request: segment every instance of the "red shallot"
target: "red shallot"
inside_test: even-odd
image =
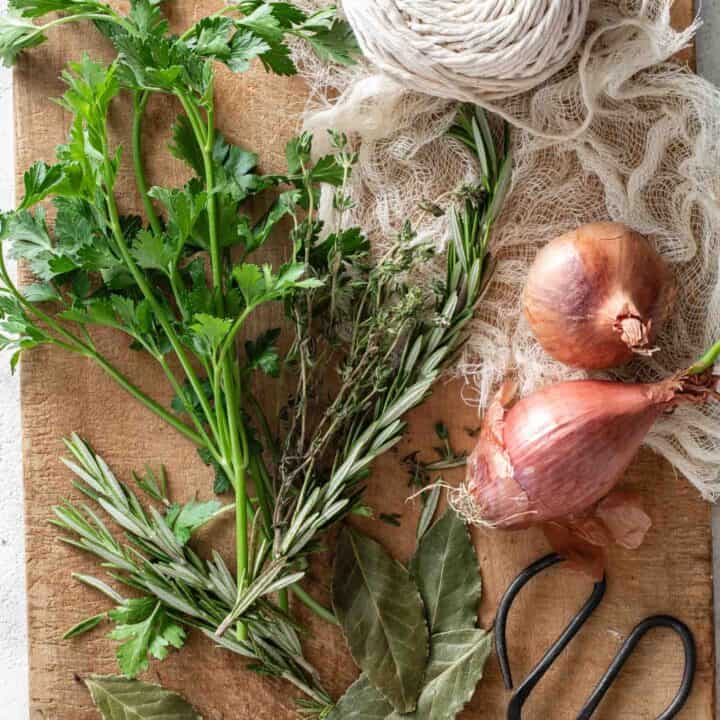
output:
[[[656,335],[675,304],[675,287],[668,267],[646,238],[623,225],[615,223],[594,223],[579,228],[548,243],[538,255],[529,273],[524,295],[524,310],[535,336],[548,354],[569,366],[587,369],[604,369],[625,364],[636,354],[652,354]]]
[[[493,528],[518,529],[540,524],[556,550],[579,561],[595,575],[601,571],[602,559],[594,549],[616,542],[627,547],[638,547],[651,523],[634,496],[613,492],[658,417],[684,401],[703,402],[717,395],[712,367],[720,352],[720,342],[688,371],[656,384],[631,384],[595,380],[573,381],[551,385],[513,404],[514,389],[506,383],[487,411],[478,443],[469,459],[462,511],[472,522]]]

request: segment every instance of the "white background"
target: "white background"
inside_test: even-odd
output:
[[[8,359],[0,355],[0,716],[8,720],[24,720],[28,716],[27,652],[22,486],[19,387],[17,376],[12,376],[8,369]],[[14,175],[13,120],[11,74],[0,66],[0,210],[11,208],[14,201],[13,185]],[[0,0],[0,8],[4,8],[6,0]]]
[[[17,378],[10,375],[6,358],[0,357],[0,715],[7,720],[26,720],[28,713],[27,652],[21,457],[19,389]],[[10,72],[0,67],[0,211],[12,207],[14,202],[14,187],[13,110]],[[698,37],[698,71],[720,85],[720,0],[704,0],[702,13],[706,22]],[[714,519],[716,550],[716,569],[720,551],[720,507]],[[715,571],[716,597],[720,600],[720,572]],[[720,623],[716,623],[716,631],[720,641]],[[0,0],[0,8],[4,8],[7,0]]]

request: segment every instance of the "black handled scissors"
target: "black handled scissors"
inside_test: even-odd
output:
[[[658,716],[657,720],[670,720],[676,716],[686,702],[691,692],[697,664],[697,656],[694,638],[688,627],[678,619],[665,615],[657,615],[646,619],[637,625],[625,641],[608,669],[598,683],[584,706],[578,715],[576,720],[589,720],[597,708],[624,665],[646,633],[657,627],[669,628],[679,635],[683,643],[685,658],[684,674],[678,692],[668,707]],[[521,720],[523,707],[530,694],[562,652],[578,633],[602,601],[606,588],[606,578],[595,584],[592,593],[584,606],[570,622],[558,639],[551,646],[540,661],[531,671],[519,687],[514,691],[508,707],[507,720]],[[552,554],[538,560],[521,573],[509,586],[500,603],[496,620],[496,644],[500,667],[506,688],[512,691],[513,683],[506,640],[507,618],[514,600],[522,588],[537,574],[563,561],[560,555]]]

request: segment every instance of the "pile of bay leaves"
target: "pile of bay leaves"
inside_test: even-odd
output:
[[[402,716],[419,720],[448,720],[455,717],[472,698],[492,648],[492,633],[477,628],[477,616],[482,587],[475,550],[463,521],[451,508],[428,530],[437,502],[428,502],[420,519],[416,552],[407,567],[392,558],[380,544],[354,530],[344,529],[338,542],[333,583],[333,604],[354,660],[363,672],[360,678],[350,687],[329,716],[329,720],[394,720]]]

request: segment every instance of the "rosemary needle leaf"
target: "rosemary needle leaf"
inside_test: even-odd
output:
[[[419,520],[416,534],[418,542],[422,539],[432,524],[439,502],[442,489],[440,484],[436,484],[430,491],[426,497],[424,503]]]
[[[63,639],[66,640],[74,638],[84,634],[90,631],[107,619],[107,613],[102,613],[97,615],[89,617],[85,619],[71,628],[63,634]]]
[[[78,573],[73,573],[72,577],[82,583],[104,594],[118,604],[122,604],[125,602],[125,598],[119,593],[102,581],[94,577]]]

